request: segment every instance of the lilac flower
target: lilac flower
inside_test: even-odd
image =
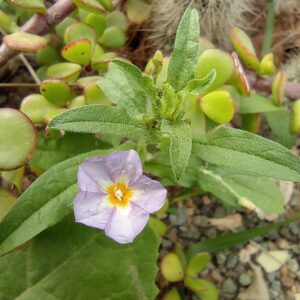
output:
[[[141,232],[148,222],[149,214],[158,210],[163,206],[167,192],[165,188],[157,181],[153,180],[142,174],[142,165],[139,156],[135,150],[114,152],[112,155],[93,157],[84,161],[80,166],[78,172],[78,183],[80,190],[74,201],[74,212],[76,221],[92,227],[103,229],[106,235],[118,242],[123,244],[132,242],[135,237]]]

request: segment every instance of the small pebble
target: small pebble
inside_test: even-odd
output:
[[[210,238],[213,238],[217,236],[217,230],[215,228],[211,228],[206,231],[206,236]]]
[[[287,249],[289,245],[288,241],[285,239],[281,238],[276,241],[277,246],[281,249]]]
[[[238,261],[238,258],[236,254],[230,254],[227,259],[226,263],[226,267],[229,268],[234,268],[236,265]]]
[[[224,253],[220,252],[218,253],[216,259],[217,257],[217,262],[219,265],[223,265],[225,263],[226,259],[226,255]]]
[[[221,218],[225,216],[225,210],[223,206],[219,206],[216,210],[213,215],[214,218]]]
[[[193,217],[192,220],[193,224],[197,225],[198,226],[208,225],[208,218],[205,216],[197,215]]]
[[[237,286],[234,281],[230,278],[229,278],[224,281],[222,289],[224,293],[228,293],[233,294],[237,291]]]
[[[251,284],[252,280],[251,276],[246,273],[244,273],[240,275],[239,278],[239,282],[242,286],[246,287],[244,286],[249,286]]]

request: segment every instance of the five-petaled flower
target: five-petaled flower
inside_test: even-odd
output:
[[[153,180],[142,174],[142,165],[139,157],[136,151],[132,150],[128,151],[121,151],[115,152],[110,155],[93,157],[84,161],[80,166],[78,172],[78,183],[80,190],[74,201],[74,212],[76,221],[92,227],[103,229],[106,235],[120,243],[130,243],[143,229],[146,225],[149,218],[149,214],[159,210],[163,205],[166,198],[167,190],[157,181]]]

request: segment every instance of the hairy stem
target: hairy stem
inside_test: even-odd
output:
[[[54,5],[50,7],[45,15],[36,14],[29,19],[21,28],[20,30],[24,32],[39,35],[44,35],[50,32],[52,28],[58,24],[68,16],[75,8],[71,0],[58,0]],[[3,42],[0,48],[0,66],[4,65],[9,60],[18,54],[19,52],[9,47]]]

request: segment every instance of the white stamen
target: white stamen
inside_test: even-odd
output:
[[[121,190],[115,187],[114,189],[115,195],[116,198],[120,201],[124,200],[123,199],[124,194],[123,193]]]

